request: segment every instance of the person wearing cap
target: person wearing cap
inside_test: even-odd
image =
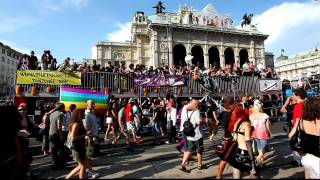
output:
[[[128,132],[132,134],[133,138],[133,141],[136,143],[140,143],[140,139],[139,141],[136,134],[137,132],[136,127],[134,121],[133,107],[134,103],[134,99],[132,98],[130,98],[127,105],[125,110],[126,122]]]

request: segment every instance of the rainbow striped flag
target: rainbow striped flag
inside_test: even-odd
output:
[[[92,90],[85,90],[77,88],[61,87],[60,92],[60,102],[64,103],[67,111],[69,108],[70,104],[76,104],[77,109],[85,109],[87,106],[86,102],[90,99],[94,101],[95,103],[95,109],[104,109],[108,108],[109,96],[104,94],[105,93],[101,91],[97,91],[93,92]]]

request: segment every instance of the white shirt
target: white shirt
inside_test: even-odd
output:
[[[177,114],[177,110],[174,108],[172,108],[170,112],[167,113],[167,121],[168,123],[171,119],[173,122],[173,126],[177,125],[176,124]]]
[[[197,126],[194,131],[195,131],[195,135],[196,136],[192,137],[187,136],[187,140],[192,141],[196,141],[202,138],[203,136],[203,134],[201,130],[200,129],[200,124],[201,120],[200,111],[198,110],[192,111],[188,111],[188,114],[185,107],[182,111],[181,116],[181,122],[180,131],[183,131],[183,126],[184,122],[188,120],[188,116],[190,118],[190,122],[194,125],[192,126],[195,127],[197,123]]]
[[[183,127],[184,119],[188,118],[186,116],[186,111],[187,113],[186,108],[187,105],[185,105],[182,109],[181,114],[181,118],[180,129],[179,127],[180,131],[179,129],[180,132],[183,131]]]
[[[258,71],[260,71],[261,72],[264,67],[263,68],[263,64],[258,64],[257,67]]]
[[[62,123],[62,131],[69,131],[69,126],[71,119],[71,112],[69,111],[65,112],[67,113],[63,113],[64,119]]]
[[[91,110],[87,109],[85,111],[85,120],[84,118],[83,123],[86,128],[87,129],[92,131],[92,135],[94,136],[98,136],[98,127],[97,123],[98,121],[96,116],[94,112],[90,111]]]

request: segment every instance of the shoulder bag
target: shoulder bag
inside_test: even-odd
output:
[[[294,134],[291,138],[290,141],[290,147],[291,149],[300,153],[302,153],[303,149],[302,146],[302,133],[304,130],[303,124],[303,120],[301,118],[298,123],[299,123],[295,133]]]
[[[235,140],[234,137],[229,137],[231,138],[224,138],[222,141],[221,145],[218,145],[215,150],[215,153],[217,153],[221,160],[227,161],[229,162],[234,156],[238,147],[237,138]],[[240,127],[243,123],[244,122],[239,122],[236,129],[236,131],[237,133]]]

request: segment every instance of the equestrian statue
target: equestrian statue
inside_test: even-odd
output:
[[[162,5],[164,4],[160,1],[159,1],[156,6],[152,7],[155,8],[156,8],[156,14],[160,14],[164,12],[162,11],[166,8]]]
[[[242,20],[243,18],[242,24],[241,22],[241,27],[243,27],[243,25],[250,25],[251,23],[251,19],[252,21],[253,14],[251,14],[247,15],[247,13],[243,16]]]

